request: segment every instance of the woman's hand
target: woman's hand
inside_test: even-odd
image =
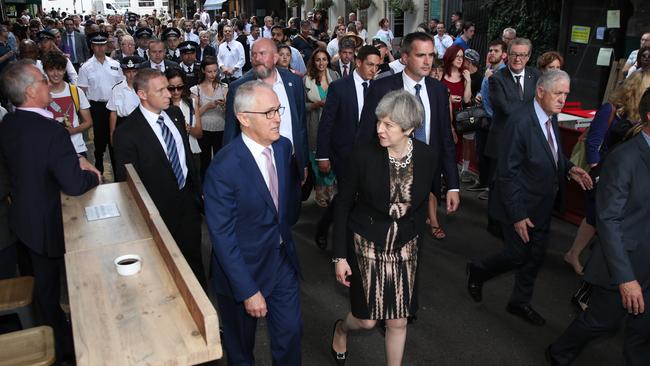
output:
[[[470,70],[465,69],[463,72],[463,76],[465,80],[467,83],[471,82],[471,75],[469,71]]]
[[[454,144],[457,144],[458,142],[458,136],[454,128],[452,126],[452,135]]]
[[[335,264],[335,268],[336,278],[338,282],[347,287],[349,287],[351,282],[346,278],[352,274],[351,269],[348,263],[347,264],[347,260],[343,259]]]

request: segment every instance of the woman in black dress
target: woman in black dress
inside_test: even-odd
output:
[[[432,190],[438,158],[429,146],[410,137],[412,133],[422,126],[423,108],[419,100],[404,90],[397,90],[386,95],[380,102],[376,110],[379,143],[375,142],[358,147],[351,156],[346,170],[345,183],[341,188],[335,207],[334,232],[334,260],[337,281],[350,288],[351,311],[344,320],[340,319],[335,322],[334,327],[331,352],[338,365],[343,365],[347,357],[347,336],[350,331],[373,328],[379,320],[384,320],[386,327],[385,339],[388,365],[400,365],[405,345],[407,320],[417,310],[417,281],[418,253],[422,236],[428,227],[426,223],[429,194]]]

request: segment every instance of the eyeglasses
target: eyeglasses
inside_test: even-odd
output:
[[[521,59],[528,58],[529,56],[529,54],[527,53],[509,53],[508,55],[514,59],[520,58]]]
[[[266,116],[267,119],[272,119],[276,116],[276,112],[278,116],[282,116],[285,109],[286,108],[282,106],[278,106],[277,108],[264,112],[244,111],[242,113],[258,114],[262,114]]]
[[[171,85],[166,88],[171,92],[178,91],[183,91],[184,89],[184,85],[172,86]]]
[[[455,59],[462,59],[460,60],[464,59],[464,56],[460,55],[461,56],[456,56]]]

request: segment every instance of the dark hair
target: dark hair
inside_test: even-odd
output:
[[[363,45],[359,50],[357,55],[357,59],[364,61],[366,60],[368,56],[373,55],[377,55],[375,56],[381,57],[381,54],[379,50],[375,47],[368,45]]]
[[[307,77],[313,79],[317,85],[320,85],[320,81],[319,72],[316,66],[315,61],[316,57],[319,53],[323,53],[327,56],[328,63],[327,67],[329,68],[331,60],[330,56],[326,49],[322,48],[317,48],[319,49],[314,50],[311,56],[308,61],[307,66]]]
[[[501,46],[502,52],[507,53],[507,47],[508,49],[507,43],[500,39],[496,39],[498,40],[494,40],[489,43],[488,48],[494,46]]]
[[[650,121],[648,118],[648,114],[650,113],[650,88],[648,88],[643,94],[640,101],[639,108],[639,113],[641,120],[644,125],[647,125]]]
[[[428,34],[424,32],[414,32],[408,34],[403,38],[401,48],[401,53],[405,54],[409,54],[412,48],[413,41],[419,40],[417,41],[431,42],[435,45],[432,37]]]
[[[205,73],[204,71],[207,66],[212,65],[217,65],[218,67],[218,61],[216,57],[212,56],[206,56],[202,61],[200,67],[201,71],[199,77],[199,84],[202,83],[205,79]],[[216,80],[215,78],[215,83],[218,82],[219,77],[217,76]]]
[[[462,47],[458,44],[454,44],[447,49],[443,57],[444,69],[444,74],[451,77],[452,66],[453,68],[453,63],[458,52],[459,51],[464,51]],[[460,73],[462,74],[464,67],[464,62],[459,69]]]
[[[462,29],[463,31],[467,31],[468,29],[472,27],[476,27],[475,23],[474,23],[470,21],[464,21],[463,24]]]
[[[460,18],[462,18],[462,12],[460,11],[456,11],[452,13],[452,16],[455,15],[459,17]]]
[[[65,70],[66,68],[68,59],[62,53],[56,52],[47,52],[42,58],[43,68],[45,71],[53,69],[60,70]]]
[[[133,88],[136,92],[140,90],[145,90],[148,86],[149,81],[157,77],[166,76],[162,72],[156,69],[148,68],[140,69],[136,74],[133,81]]]
[[[186,82],[186,78],[184,73],[180,68],[172,67],[166,70],[164,74],[168,81],[176,77],[180,77],[184,85]],[[183,99],[190,107],[192,104],[189,98],[186,94],[187,87],[182,93],[181,99]]]
[[[434,57],[432,64],[432,69],[443,68],[444,70],[444,64],[442,60],[436,57]]]
[[[555,51],[548,51],[539,56],[537,60],[537,67],[540,71],[544,69],[554,61],[557,60],[560,62],[560,66],[561,68],[564,64],[564,60],[560,53],[559,53]]]

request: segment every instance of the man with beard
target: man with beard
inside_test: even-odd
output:
[[[295,48],[291,46],[289,42],[288,43],[287,29],[284,29],[280,26],[273,26],[272,29],[272,37],[277,46],[278,45],[284,44],[289,46],[291,51],[291,58],[290,65],[291,69],[303,75],[306,73],[306,67],[304,61],[301,56],[299,51]]]
[[[307,173],[308,153],[307,134],[305,120],[305,93],[302,81],[299,77],[287,70],[275,68],[278,58],[277,47],[272,40],[264,38],[259,40],[253,45],[251,55],[253,70],[230,85],[226,101],[226,115],[224,135],[224,147],[231,141],[240,134],[241,130],[233,109],[234,100],[239,86],[250,80],[259,79],[270,85],[278,96],[281,106],[286,108],[281,116],[280,131],[281,135],[288,138],[293,143],[293,149],[301,180],[304,181]],[[292,224],[297,220],[297,213]]]

